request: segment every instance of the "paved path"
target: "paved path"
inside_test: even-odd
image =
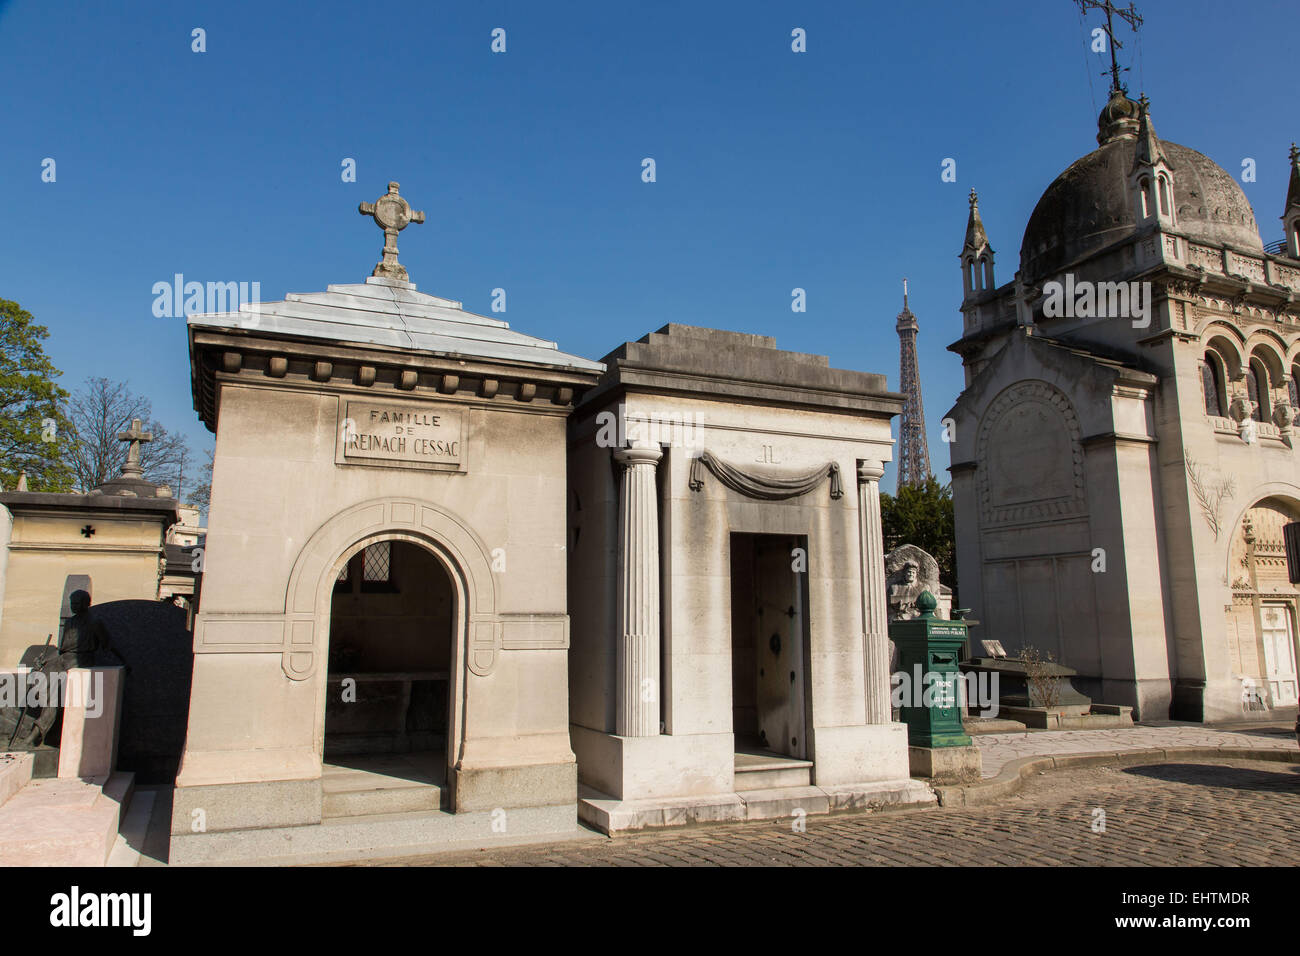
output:
[[[1219,728],[1196,724],[1187,724],[1086,731],[1070,730],[978,735],[973,738],[981,752],[983,778],[995,777],[1009,761],[1029,756],[1120,752],[1152,749],[1233,747],[1263,750],[1298,750],[1293,727],[1281,724],[1260,725],[1244,728]]]
[[[1022,791],[992,806],[808,817],[805,832],[798,832],[790,820],[677,829],[615,839],[483,850],[402,862],[407,865],[516,866],[730,866],[921,865],[1300,866],[1300,767],[1283,763],[1199,760],[1176,764],[1057,771],[1033,778]]]

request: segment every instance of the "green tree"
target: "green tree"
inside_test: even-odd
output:
[[[940,579],[944,584],[955,588],[955,533],[953,501],[950,486],[943,485],[931,474],[923,485],[900,487],[895,495],[881,493],[882,533],[887,551],[904,544],[911,544],[921,548],[934,557],[940,569]]]
[[[49,334],[46,327],[36,324],[32,315],[15,302],[0,298],[0,486],[7,490],[13,490],[21,473],[26,473],[29,491],[65,492],[71,489],[74,474],[67,460],[71,436],[64,410],[67,393],[55,381],[62,373],[54,367],[43,348]]]

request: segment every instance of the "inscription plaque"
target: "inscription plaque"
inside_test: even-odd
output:
[[[340,399],[336,454],[336,463],[384,467],[414,468],[454,472],[465,472],[463,409],[410,401],[363,401]]]

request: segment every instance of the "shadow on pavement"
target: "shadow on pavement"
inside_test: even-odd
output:
[[[1261,770],[1211,764],[1172,763],[1125,768],[1122,772],[1132,776],[1139,776],[1161,781],[1253,791],[1265,791],[1300,795],[1300,766],[1278,763],[1275,770]]]

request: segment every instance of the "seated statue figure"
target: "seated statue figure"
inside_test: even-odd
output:
[[[91,667],[95,665],[97,652],[103,651],[111,654],[124,664],[126,663],[112,646],[109,634],[102,621],[90,608],[91,602],[90,596],[85,590],[76,590],[69,597],[69,605],[74,614],[68,620],[61,635],[58,646],[60,669],[76,667]]]

